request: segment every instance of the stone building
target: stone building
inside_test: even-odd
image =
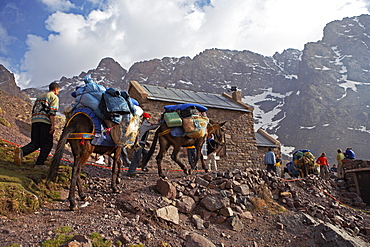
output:
[[[264,153],[259,153],[256,143],[255,131],[254,130],[253,107],[242,102],[242,93],[234,88],[231,95],[224,93],[222,95],[164,87],[142,84],[131,80],[128,91],[131,97],[137,100],[144,111],[150,113],[154,119],[159,119],[161,114],[164,110],[164,106],[169,105],[188,103],[196,103],[208,107],[207,115],[209,118],[220,123],[225,121],[227,122],[224,126],[226,143],[223,152],[219,153],[220,159],[217,164],[220,170],[251,167],[261,167],[261,161]]]

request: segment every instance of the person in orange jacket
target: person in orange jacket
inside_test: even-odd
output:
[[[329,170],[329,165],[327,160],[326,155],[325,153],[322,153],[320,157],[318,157],[317,161],[316,159],[316,163],[320,164],[320,176],[323,178],[328,178]]]

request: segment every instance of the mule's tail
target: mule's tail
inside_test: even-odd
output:
[[[63,154],[67,140],[69,134],[75,131],[77,126],[75,125],[71,126],[65,127],[62,133],[58,142],[56,150],[51,162],[51,166],[50,166],[48,175],[47,180],[48,181],[55,181],[56,177]]]
[[[156,146],[156,142],[157,143],[161,127],[160,129],[159,127],[155,133],[154,139],[153,139],[150,150],[148,151],[147,155],[144,156],[142,162],[142,167],[146,167],[148,162],[149,162],[150,159],[154,152]]]

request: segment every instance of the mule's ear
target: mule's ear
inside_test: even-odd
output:
[[[226,124],[227,121],[224,122],[220,124],[221,127]]]

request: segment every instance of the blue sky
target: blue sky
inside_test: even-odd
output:
[[[0,0],[0,63],[15,74],[18,85],[22,88],[43,86],[64,76],[70,77],[96,67],[102,58],[111,57],[127,70],[135,62],[157,58],[189,56],[193,57],[206,49],[215,48],[237,50],[249,50],[263,55],[270,56],[289,48],[303,49],[305,43],[321,40],[323,29],[328,22],[369,13],[369,0],[242,0],[85,0]]]

